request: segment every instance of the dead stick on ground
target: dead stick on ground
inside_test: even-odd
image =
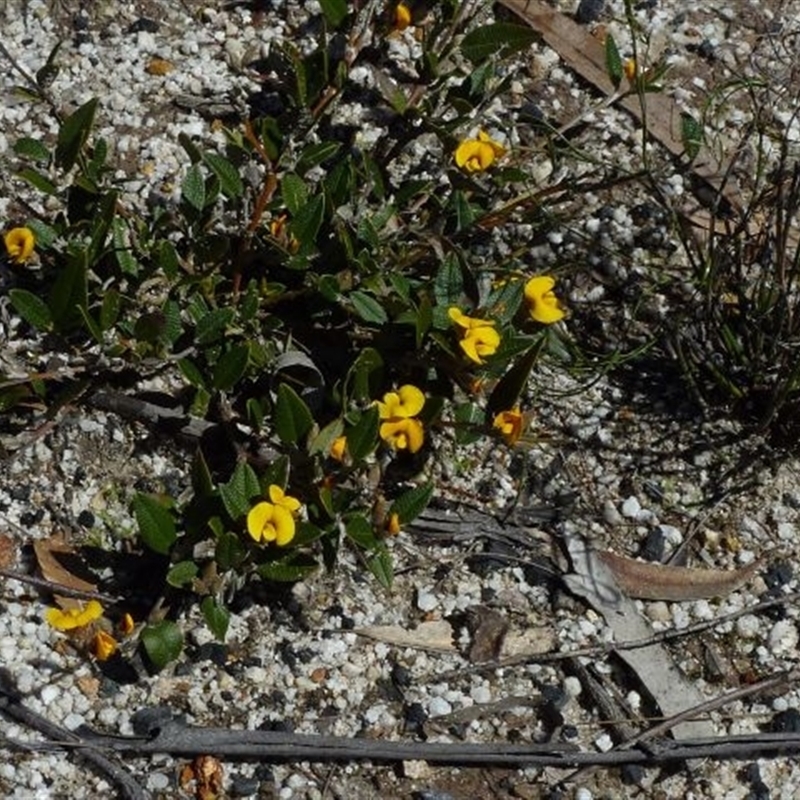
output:
[[[119,797],[128,800],[151,800],[151,794],[138,784],[126,770],[99,750],[108,748],[95,748],[83,741],[80,736],[54,723],[26,707],[22,702],[6,670],[0,668],[0,713],[17,722],[42,734],[52,741],[49,746],[57,746],[62,749],[75,749],[79,758],[89,763],[108,778],[119,790]],[[24,745],[31,746],[31,742]]]

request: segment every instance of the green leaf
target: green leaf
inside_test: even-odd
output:
[[[99,324],[85,307],[79,306],[78,310],[88,331],[98,344],[103,344],[103,332]]]
[[[434,279],[433,289],[436,305],[446,307],[457,305],[461,302],[464,289],[463,277],[461,268],[456,257],[449,254],[439,268]]]
[[[505,281],[490,293],[486,303],[488,315],[494,319],[502,326],[511,323],[519,308],[522,303],[524,292],[524,284],[522,280],[511,279]]]
[[[332,443],[343,433],[344,427],[342,419],[337,417],[336,419],[324,426],[320,432],[313,439],[310,443],[308,448],[309,454],[319,453],[324,456],[328,455]]]
[[[220,391],[229,391],[241,380],[247,369],[249,358],[249,345],[237,345],[221,356],[214,367],[213,378],[214,388]]]
[[[86,257],[89,265],[95,265],[104,249],[106,241],[113,224],[117,208],[118,196],[116,192],[108,192],[100,196],[98,206],[94,213],[92,221],[92,234]]]
[[[178,276],[180,269],[180,261],[174,245],[166,239],[159,241],[153,251],[156,262],[167,278],[173,280]]]
[[[58,237],[59,233],[56,229],[38,219],[28,219],[26,224],[34,233],[37,246],[42,249],[49,248]]]
[[[199,569],[196,563],[192,561],[183,561],[177,563],[171,567],[167,574],[166,579],[167,584],[176,588],[180,588],[191,583],[198,573]]]
[[[35,188],[47,195],[57,195],[58,189],[50,179],[38,171],[31,168],[25,168],[18,173],[18,176],[29,183]]]
[[[22,137],[14,143],[13,149],[16,155],[46,164],[50,158],[50,150],[40,140],[29,137]]]
[[[274,484],[285,490],[288,483],[290,464],[290,460],[288,455],[282,455],[274,460],[265,471],[261,475],[260,485],[263,492],[266,492],[269,486]]]
[[[161,670],[171,662],[178,658],[183,648],[183,634],[176,623],[168,620],[164,620],[155,624],[146,626],[141,633],[141,641],[148,658],[157,671]]]
[[[376,536],[372,525],[368,519],[362,514],[354,514],[345,520],[345,532],[348,537],[361,548],[368,550],[374,549],[378,546],[380,541]]]
[[[227,159],[215,153],[204,153],[202,157],[204,161],[219,179],[221,190],[226,197],[233,199],[240,197],[244,191],[244,186],[240,174],[234,165]]]
[[[198,321],[195,333],[197,345],[207,345],[215,342],[222,338],[227,327],[233,320],[235,316],[235,311],[230,308],[223,308],[214,310],[209,312]]]
[[[347,4],[346,0],[320,0],[320,6],[328,24],[331,28],[336,29],[346,17],[348,13]]]
[[[182,200],[190,206],[200,212],[204,209],[206,202],[206,198],[205,181],[201,170],[197,164],[192,164],[187,171],[184,177],[181,187],[181,192]]]
[[[114,252],[116,259],[121,271],[125,274],[136,277],[139,271],[139,265],[136,259],[133,255],[128,239],[128,232],[124,221],[118,217],[114,217],[112,223],[112,228],[114,248]]]
[[[57,138],[55,157],[56,164],[65,171],[69,171],[76,163],[85,144],[94,121],[97,107],[99,102],[97,98],[93,98],[79,108],[64,121],[60,128]]]
[[[246,460],[237,464],[233,474],[228,482],[219,486],[220,495],[227,512],[231,519],[235,521],[245,516],[251,508],[253,499],[261,496],[261,487],[257,476]]]
[[[103,331],[107,331],[115,325],[119,317],[121,306],[121,297],[119,292],[111,286],[104,293],[100,311],[99,320],[100,327]]]
[[[164,318],[164,330],[163,334],[166,341],[172,346],[178,340],[183,333],[183,328],[181,318],[181,308],[177,301],[168,298],[163,305],[162,311]]]
[[[703,139],[703,126],[687,112],[681,112],[681,136],[686,156],[690,161],[694,159],[699,152]]]
[[[316,195],[300,209],[295,217],[290,222],[289,229],[301,245],[301,252],[309,250],[313,247],[324,217],[324,198],[320,195]]]
[[[217,640],[224,641],[226,636],[230,620],[230,613],[228,609],[219,603],[212,596],[207,596],[201,602],[200,607],[207,625],[210,630]]]
[[[476,218],[476,214],[470,203],[466,194],[460,190],[456,190],[453,194],[452,202],[455,209],[456,217],[456,230],[460,232],[469,228],[474,222]]]
[[[504,22],[498,22],[477,28],[465,36],[461,43],[461,52],[469,60],[477,65],[489,58],[495,56],[503,58],[528,47],[537,40],[538,35],[532,28]]]
[[[363,411],[357,423],[347,431],[347,449],[353,461],[357,463],[365,458],[374,451],[378,440],[379,420],[379,412],[378,407],[373,405]]]
[[[291,552],[284,557],[261,564],[257,569],[258,574],[265,580],[280,582],[294,582],[302,580],[315,572],[319,568],[315,558],[303,553]]]
[[[214,492],[214,483],[212,475],[202,451],[198,446],[192,459],[191,472],[191,482],[193,491],[196,496],[200,498],[206,498],[212,496]]]
[[[282,442],[289,444],[295,444],[308,433],[314,423],[313,417],[307,405],[292,388],[285,383],[281,383],[278,388],[273,420],[275,429]]]
[[[363,401],[372,399],[375,393],[382,382],[383,376],[384,361],[379,351],[371,347],[365,347],[358,356],[348,372],[345,384],[352,400]]]
[[[246,549],[237,535],[230,532],[225,532],[219,535],[215,551],[215,559],[218,569],[223,572],[232,569],[238,568],[244,561],[247,556]]]
[[[197,388],[206,388],[204,376],[199,368],[191,361],[187,359],[180,359],[178,362],[178,367],[185,380],[191,385]]]
[[[310,169],[320,164],[336,155],[342,146],[340,142],[325,141],[307,146],[303,151],[298,159],[296,166],[296,172],[301,176]]]
[[[344,158],[337,163],[327,174],[324,179],[323,185],[330,207],[337,208],[347,202],[347,200],[354,191],[354,172],[351,158]]]
[[[544,342],[544,337],[537,341],[505,374],[494,388],[487,402],[487,418],[492,419],[498,412],[511,410],[515,407],[520,396],[527,385],[531,371],[537,360]]]
[[[350,293],[349,298],[355,311],[361,319],[368,323],[383,324],[388,321],[388,317],[382,305],[373,297],[359,290]]]
[[[281,194],[284,205],[291,215],[294,216],[305,206],[308,196],[308,191],[305,182],[295,173],[291,172],[284,175],[280,182]]]
[[[455,406],[453,410],[454,420],[456,424],[455,431],[456,442],[461,445],[466,445],[471,444],[479,440],[483,437],[483,432],[479,429],[483,426],[485,419],[485,415],[483,410],[475,403],[462,403]]]
[[[87,253],[82,251],[72,254],[69,258],[66,265],[60,270],[51,286],[48,297],[48,304],[55,324],[62,329],[66,329],[81,319],[79,308],[87,308],[88,302],[87,271]]]
[[[60,69],[56,62],[56,58],[60,49],[63,44],[63,40],[58,40],[52,49],[45,63],[35,74],[36,85],[43,91],[49,88],[59,73]]]
[[[415,315],[415,337],[417,350],[420,350],[425,336],[431,328],[433,323],[433,309],[430,300],[427,295],[423,295]]]
[[[324,535],[326,531],[311,523],[303,520],[298,520],[296,528],[295,536],[291,543],[294,548],[306,546],[319,539]]]
[[[393,581],[393,562],[391,554],[384,543],[380,543],[376,551],[367,558],[366,562],[369,569],[381,585],[386,589],[391,589]]]
[[[157,500],[151,495],[139,493],[133,499],[133,508],[142,541],[152,550],[166,556],[177,538],[177,534],[174,520],[170,512]]]
[[[9,297],[12,305],[19,315],[32,326],[40,331],[49,330],[52,326],[53,322],[50,310],[47,304],[36,295],[24,289],[9,289]]]
[[[397,514],[401,524],[407,524],[412,521],[422,512],[429,502],[433,494],[434,486],[432,482],[429,482],[413,488],[398,497],[393,503],[389,511],[389,515],[393,514]]]
[[[607,32],[605,42],[605,61],[607,73],[615,89],[619,88],[624,73],[622,61],[616,42],[611,34]]]

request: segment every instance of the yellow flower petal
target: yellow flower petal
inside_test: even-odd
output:
[[[463,351],[472,362],[479,364],[483,364],[483,357],[493,355],[498,348],[501,340],[500,334],[491,327],[477,327],[466,331],[459,343]]]
[[[332,443],[329,450],[330,456],[339,462],[343,462],[345,457],[347,441],[345,436],[338,436]]]
[[[524,424],[524,417],[518,408],[499,412],[495,417],[493,421],[493,427],[499,430],[505,441],[510,445],[515,444],[521,436]]]
[[[118,630],[122,635],[127,636],[131,634],[136,626],[132,616],[128,613],[124,613],[118,623]]]
[[[258,542],[265,538],[265,532],[268,528],[272,530],[272,519],[275,506],[270,503],[262,502],[255,505],[248,513],[246,522],[248,532],[254,540]]]
[[[95,635],[92,644],[92,651],[98,661],[106,661],[117,651],[117,643],[113,636],[103,631],[98,631]]]
[[[386,530],[388,534],[393,536],[399,534],[401,530],[401,525],[399,516],[396,512],[389,515],[386,524]]]
[[[283,546],[287,544],[294,538],[295,532],[295,522],[294,518],[289,510],[282,506],[275,506],[273,522],[275,529],[275,541],[278,546]]]
[[[269,486],[268,491],[269,498],[274,505],[281,506],[293,514],[299,510],[301,506],[301,502],[296,498],[285,494],[282,488],[274,484]]]
[[[35,237],[31,229],[24,227],[10,229],[4,236],[4,242],[7,253],[11,261],[17,264],[21,264],[28,260],[33,252],[35,244]]]
[[[395,30],[402,31],[410,26],[412,19],[411,10],[403,3],[398,3],[395,8]]]
[[[416,419],[401,418],[387,421],[381,424],[379,431],[380,436],[391,448],[399,450],[408,450],[412,453],[419,452],[424,442],[424,429],[422,423]]]
[[[454,152],[454,156],[457,166],[470,172],[484,171],[498,158],[502,157],[506,151],[504,147],[490,137],[484,131],[480,131],[477,139],[468,139],[460,143]]]
[[[448,310],[448,316],[458,326],[466,330],[483,327],[494,327],[496,323],[492,320],[483,319],[470,317],[465,314],[457,307],[450,307]]]
[[[295,523],[291,511],[283,505],[276,505],[262,501],[251,509],[247,517],[247,529],[252,538],[258,542],[275,542],[280,546],[287,544],[295,535]]]
[[[55,608],[49,608],[45,613],[45,619],[53,628],[63,631],[84,627],[99,618],[103,612],[102,606],[97,600],[90,600],[85,606],[78,608],[61,609]]]
[[[396,392],[389,392],[384,395],[382,402],[377,402],[380,419],[407,418],[413,417],[421,411],[425,403],[425,397],[423,392],[415,386],[408,384],[403,386]]]
[[[535,276],[527,281],[524,290],[524,295],[527,302],[530,315],[535,321],[545,324],[551,324],[559,321],[566,316],[557,297],[553,291],[555,284],[555,279],[549,276]]]

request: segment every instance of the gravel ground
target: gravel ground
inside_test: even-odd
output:
[[[510,626],[506,639],[529,651],[586,649],[611,636],[601,616],[559,588],[537,565],[553,556],[555,538],[576,531],[622,554],[670,553],[692,538],[706,569],[722,571],[766,559],[756,578],[719,601],[638,602],[657,632],[729,615],[798,587],[792,566],[800,553],[798,465],[726,420],[700,420],[663,379],[641,374],[611,377],[582,388],[554,375],[554,391],[536,397],[536,440],[522,457],[480,443],[456,461],[441,447],[437,492],[440,499],[500,511],[521,492],[527,505],[561,509],[557,519],[526,527],[531,546],[511,548],[481,538],[442,544],[411,530],[396,539],[397,581],[388,596],[345,556],[334,575],[321,575],[281,595],[241,597],[224,646],[214,642],[198,612],[187,614],[188,649],[176,667],[154,677],[107,675],[66,646],[62,637],[43,623],[44,602],[28,584],[4,579],[0,598],[0,663],[29,708],[72,730],[84,724],[112,733],[132,734],[134,713],[149,706],[173,709],[199,725],[398,740],[490,742],[571,741],[601,752],[611,746],[595,698],[581,679],[558,662],[476,670],[469,656],[474,640],[462,619],[487,608]],[[104,0],[94,3],[7,0],[1,13],[5,46],[24,69],[34,74],[57,41],[64,41],[53,93],[66,108],[101,96],[99,132],[111,142],[128,203],[146,208],[155,196],[174,196],[187,163],[178,134],[223,142],[204,115],[187,107],[186,95],[240,105],[253,84],[240,67],[261,54],[270,41],[293,35],[314,4],[241,4]],[[8,451],[0,467],[0,528],[20,569],[31,566],[29,543],[58,531],[73,539],[101,544],[135,529],[128,505],[133,490],[185,490],[190,454],[138,422],[81,406],[67,409],[23,446]],[[569,770],[440,767],[414,761],[396,766],[223,763],[225,796],[299,798],[544,798]],[[778,82],[792,46],[793,7],[730,3],[694,7],[658,2],[643,4],[637,13],[675,69],[677,91],[690,109],[702,107],[706,89],[744,64],[763,69],[769,31],[782,31],[768,45]],[[797,665],[797,612],[792,606],[723,622],[705,634],[676,640],[668,648],[688,678],[707,699]],[[703,763],[672,770],[599,770],[582,774],[565,789],[565,797],[790,798],[799,796],[800,770],[792,758]],[[105,777],[74,758],[21,744],[38,738],[22,725],[0,719],[0,735],[7,741],[0,769],[0,794],[9,798],[91,798],[116,796]],[[531,253],[541,263],[570,263],[581,255],[576,242],[597,241],[605,253],[631,252],[637,224],[629,212],[641,199],[628,196],[608,215],[608,197],[598,196],[569,230]],[[548,49],[540,45],[519,62],[517,94],[563,121],[582,113],[592,95]],[[736,700],[707,715],[716,735],[800,729],[800,692],[794,684],[785,692]],[[0,75],[0,160],[18,136],[56,133],[43,114],[10,93],[18,79],[8,67]],[[590,129],[582,143],[628,166],[638,146],[631,121],[610,107],[584,118]],[[372,625],[408,629],[433,621],[450,621],[456,642],[450,653],[370,639],[355,632]],[[178,788],[182,760],[163,757],[124,763],[154,797],[190,796]],[[635,712],[644,702],[636,678],[600,658],[594,666]],[[24,365],[41,348],[21,338],[19,322],[6,310],[1,340],[6,357]],[[486,116],[513,147],[528,135],[516,108],[496,106]],[[647,269],[647,247],[626,259],[599,259],[596,269],[628,274]],[[14,215],[19,188],[3,170],[0,220]],[[621,4],[613,3],[600,18],[625,46]],[[602,297],[603,287],[575,281],[573,302]],[[175,65],[165,76],[147,70],[155,56]],[[774,111],[790,133],[796,121],[778,105]],[[680,174],[665,179],[676,197],[684,191]],[[733,110],[719,132],[736,138]],[[415,43],[410,35],[396,43],[398,57]],[[357,105],[338,112],[358,116]]]

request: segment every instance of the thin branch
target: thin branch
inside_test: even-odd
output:
[[[107,748],[96,748],[84,742],[80,736],[34,712],[22,703],[19,694],[13,687],[10,676],[6,670],[0,668],[0,713],[17,722],[40,733],[52,741],[47,746],[76,751],[78,757],[89,763],[108,778],[119,790],[119,796],[125,800],[152,800],[151,794],[138,784],[126,770],[100,751]]]

